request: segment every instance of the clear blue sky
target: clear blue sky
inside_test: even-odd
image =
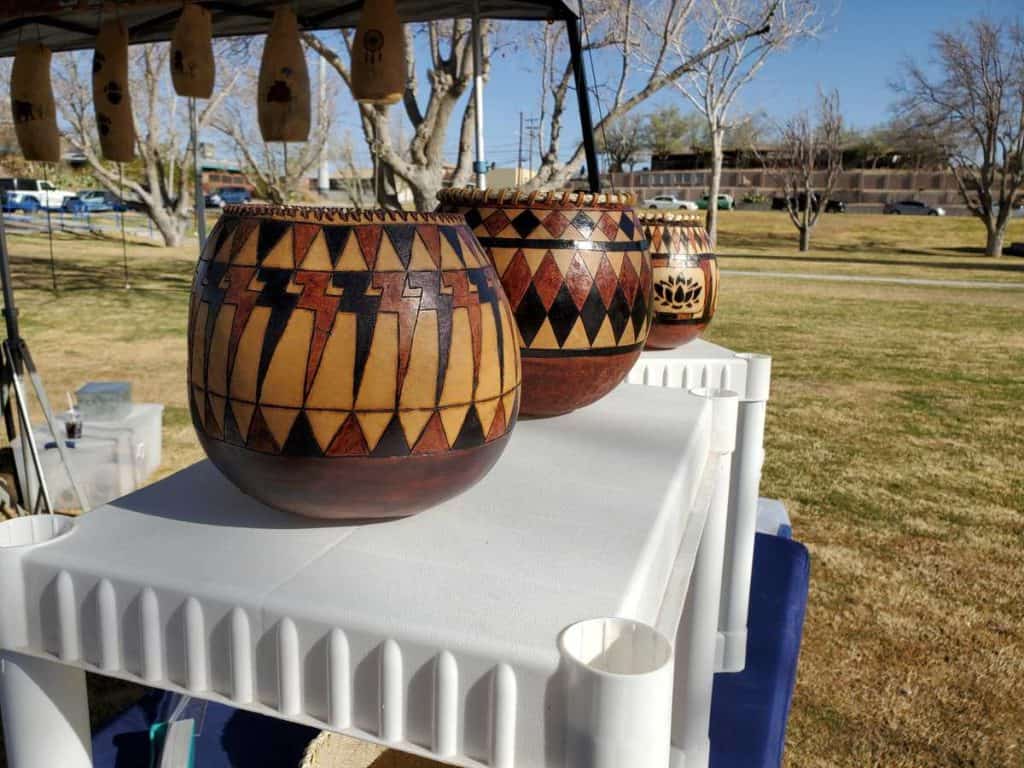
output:
[[[738,112],[766,111],[772,118],[783,118],[812,104],[818,88],[839,90],[843,113],[852,127],[869,127],[885,120],[894,97],[888,83],[900,76],[901,64],[909,58],[928,62],[932,35],[936,30],[953,27],[984,13],[996,19],[1024,16],[1024,0],[844,0],[835,14],[829,17],[820,39],[803,43],[768,62],[741,97]],[[539,101],[536,67],[529,53],[520,50],[494,60],[491,79],[485,91],[486,136],[488,159],[506,167],[515,165],[520,110],[528,116],[537,113]],[[570,151],[579,139],[578,119],[574,106],[565,119],[563,150]],[[687,105],[680,95],[669,88],[639,110],[643,111],[657,104],[675,102],[685,110]],[[446,143],[453,158],[459,131],[454,119]]]

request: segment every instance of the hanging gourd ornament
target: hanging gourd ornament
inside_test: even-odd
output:
[[[26,160],[33,161],[55,162],[60,160],[60,139],[56,121],[56,110],[50,78],[51,50],[39,42],[22,43],[17,46],[11,77],[11,111],[18,143]]]
[[[280,6],[275,11],[263,52],[258,83],[258,121],[264,141],[298,142],[307,141],[310,129],[310,82],[296,15],[289,6]]]
[[[134,159],[135,134],[129,87],[128,62],[128,33],[125,24],[119,19],[111,19],[101,25],[97,38],[93,61],[93,100],[103,158],[117,162],[129,162]]]
[[[212,17],[209,10],[194,3],[186,3],[175,27],[171,44],[170,64],[172,80],[176,93],[181,96],[208,99],[212,94],[215,78],[215,67],[212,44]]]
[[[405,89],[407,74],[404,30],[393,0],[366,0],[358,24],[352,51],[352,90],[355,101],[375,104],[393,104],[401,99]]]

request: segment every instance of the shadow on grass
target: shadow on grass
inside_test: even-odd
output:
[[[923,267],[939,269],[1019,273],[1024,274],[1024,262],[1006,263],[959,263],[916,261],[906,261],[887,259],[871,259],[847,257],[833,257],[760,255],[739,253],[732,253],[724,256],[725,259],[736,258],[777,262],[786,261],[804,264],[811,263],[858,265],[902,266],[919,268]],[[890,249],[890,252],[923,255],[922,251]],[[945,250],[962,252],[962,249],[943,249]],[[863,251],[862,247],[849,249]]]
[[[124,289],[125,277],[123,262],[111,258],[89,262],[70,261],[65,254],[55,255],[56,282],[59,293],[111,289]],[[167,269],[170,265],[148,257],[145,261],[133,261],[129,250],[128,265],[128,280],[132,285],[132,290],[150,293],[176,293],[189,291],[192,280],[192,270],[176,272]],[[49,258],[11,256],[10,258],[13,286],[16,290],[30,290],[53,291],[53,280]],[[178,266],[182,262],[171,262]]]

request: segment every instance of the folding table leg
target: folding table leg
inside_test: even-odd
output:
[[[676,636],[671,746],[671,768],[707,768],[709,761],[710,747],[709,734],[712,692],[716,655],[731,468],[731,454],[735,447],[738,399],[737,394],[722,390],[713,390],[709,393],[713,401],[712,458],[715,474],[713,496],[690,582],[682,618]]]
[[[739,404],[735,450],[733,454],[719,627],[722,646],[720,657],[716,659],[716,669],[721,672],[738,672],[744,670],[747,639],[747,621],[759,491],[764,452],[763,446],[766,411],[770,384],[771,356],[741,353],[747,364],[745,395]]]
[[[84,671],[49,661],[7,651],[0,651],[0,706],[9,768],[39,768],[44,765],[65,768],[92,768],[90,727]]]

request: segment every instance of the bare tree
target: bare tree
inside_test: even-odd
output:
[[[254,106],[256,102],[257,75],[249,68],[242,77],[239,86],[212,121],[212,127],[227,139],[244,171],[255,188],[256,196],[281,204],[303,198],[309,193],[308,178],[318,164],[322,148],[329,141],[334,125],[334,95],[332,87],[325,89],[323,103],[316,103],[317,114],[325,117],[314,122],[307,142],[287,144],[264,142],[259,131]]]
[[[765,167],[772,171],[785,196],[788,215],[799,233],[799,250],[805,253],[809,248],[811,232],[826,208],[842,170],[842,145],[843,125],[837,91],[829,95],[822,94],[816,117],[804,112],[790,119],[780,128],[778,146],[772,150],[757,152]]]
[[[350,133],[346,131],[342,137],[329,142],[328,157],[338,170],[338,177],[343,190],[347,198],[347,203],[358,208],[372,207],[376,199],[374,180],[357,162],[353,139]]]
[[[706,0],[699,7],[690,23],[699,29],[703,38],[709,41],[728,39],[733,41],[695,62],[690,72],[684,77],[674,80],[673,84],[705,119],[711,151],[711,179],[705,225],[713,241],[717,239],[718,205],[726,133],[733,124],[730,112],[739,93],[756,75],[770,56],[798,40],[816,36],[823,24],[817,0],[792,0],[767,9],[771,12],[769,29],[761,35],[748,36],[743,34],[765,21],[766,3],[761,0]],[[691,48],[686,36],[670,40],[670,63],[691,57]]]
[[[961,197],[971,213],[984,223],[986,230],[986,256],[1001,256],[1009,217],[1024,185],[1024,24],[1020,19],[1003,23],[981,18],[958,30],[938,32],[932,45],[941,75],[934,76],[915,63],[909,63],[905,81],[896,87],[903,94],[902,109],[913,123],[933,131],[938,144],[945,147],[947,162],[955,178]]]
[[[466,19],[406,26],[406,52],[408,72],[402,108],[414,132],[404,152],[393,134],[388,106],[358,105],[363,133],[374,164],[374,173],[382,178],[380,205],[399,207],[398,195],[399,181],[409,186],[417,210],[431,210],[436,204],[436,193],[441,188],[444,176],[444,147],[449,125],[464,95],[473,89],[473,76],[471,25]],[[304,35],[306,44],[326,59],[347,86],[351,86],[351,31],[343,31],[330,36]],[[460,133],[452,183],[459,185],[468,184],[472,178],[475,109],[473,99],[468,99],[459,118]],[[425,98],[418,83],[415,37],[424,36],[429,54],[428,87]],[[484,80],[489,76],[494,39],[494,25],[486,20],[482,23],[483,49],[481,68]]]
[[[168,44],[147,44],[130,48],[130,85],[135,116],[137,161],[124,168],[123,182],[116,165],[101,160],[93,110],[91,78],[91,56],[87,53],[62,54],[55,57],[54,84],[59,111],[69,130],[71,141],[83,152],[96,180],[104,187],[118,195],[128,192],[139,198],[167,246],[180,246],[192,222],[192,159],[195,148],[191,143],[187,102],[176,97],[171,84],[168,61]],[[212,99],[203,103],[198,115],[200,130],[207,126],[223,100],[233,90],[237,74],[220,77],[219,87]]]
[[[634,114],[626,114],[607,126],[598,137],[598,150],[604,153],[607,157],[610,165],[609,170],[613,172],[623,172],[628,164],[630,173],[634,170],[639,155],[646,147],[645,125],[643,118]]]
[[[581,5],[585,15],[584,57],[588,62],[592,56],[597,67],[610,75],[608,81],[594,84],[599,117],[594,127],[598,135],[616,120],[667,87],[696,71],[702,61],[743,41],[772,35],[777,18],[788,18],[790,4],[810,0],[750,0],[750,16],[741,23],[712,29],[693,23],[703,3],[696,0],[599,0]],[[569,155],[567,161],[560,145],[562,126],[573,83],[573,71],[561,36],[550,34],[545,36],[550,60],[544,112],[548,115],[547,142],[538,174],[528,186],[549,188],[561,186],[579,170],[584,160],[584,149],[581,141]]]

